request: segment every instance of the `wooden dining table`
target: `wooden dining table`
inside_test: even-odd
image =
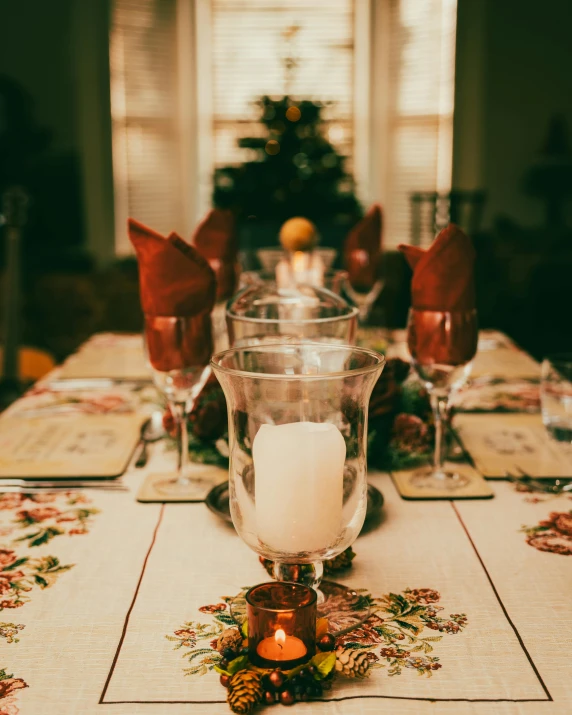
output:
[[[217,673],[213,669],[216,637],[233,621],[230,603],[247,588],[268,578],[256,555],[239,539],[233,527],[213,514],[203,502],[175,504],[140,503],[135,499],[145,475],[173,467],[176,454],[167,440],[151,445],[147,466],[135,468],[135,455],[121,480],[126,490],[83,489],[43,490],[28,495],[18,490],[0,492],[0,715],[106,715],[221,715],[230,711]],[[371,675],[363,681],[338,679],[319,701],[294,704],[300,713],[364,715],[372,714],[570,715],[572,705],[572,496],[527,491],[507,479],[490,480],[494,499],[413,501],[402,500],[389,473],[370,472],[368,479],[385,497],[379,522],[356,539],[353,566],[335,577],[369,598],[375,613],[358,632],[343,637],[368,649]],[[482,368],[510,382],[521,378],[533,382],[538,366],[507,339],[482,334]],[[82,375],[76,360],[62,367],[0,417],[0,437],[4,421],[33,408],[48,421],[58,410],[50,400],[54,385]],[[129,386],[129,370],[123,377],[111,381],[107,392],[119,391],[133,412],[147,413],[153,405],[152,387]],[[136,337],[99,337],[99,349],[106,345],[107,364],[113,365],[113,351],[138,363]],[[81,413],[86,388],[64,391]],[[403,336],[396,335],[388,347],[393,354],[403,353]],[[112,402],[102,400],[99,415],[113,413]],[[133,402],[124,395],[133,389]]]

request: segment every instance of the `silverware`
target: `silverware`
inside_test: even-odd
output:
[[[48,492],[55,493],[63,493],[67,491],[83,491],[87,489],[92,489],[93,487],[89,486],[77,487],[54,487],[54,486],[42,488],[37,487],[19,486],[12,486],[8,487],[0,487],[0,494],[9,494],[13,493],[18,494],[44,494]],[[129,492],[127,488],[93,488],[97,491]]]
[[[61,392],[91,390],[108,390],[114,387],[142,387],[151,384],[151,379],[127,378],[123,379],[115,378],[58,378],[45,383],[44,386],[55,392]]]
[[[51,490],[55,491],[59,490],[80,489],[91,489],[115,491],[129,491],[129,488],[122,483],[97,480],[37,480],[15,479],[0,479],[0,493],[12,490],[19,490],[25,492],[29,490],[42,491]]]
[[[147,421],[143,425],[141,431],[141,450],[135,462],[135,468],[143,468],[147,464],[148,458],[148,444],[161,440],[166,434],[163,422],[163,414],[159,411],[155,411]]]
[[[519,473],[520,477],[507,472],[506,475],[513,483],[522,485],[531,491],[545,493],[559,494],[572,491],[572,478],[564,478],[560,477],[548,478],[535,478],[525,472],[515,464],[515,470]]]

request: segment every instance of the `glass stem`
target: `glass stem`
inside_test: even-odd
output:
[[[434,468],[435,474],[440,476],[444,471],[445,454],[444,425],[446,423],[448,412],[448,395],[438,395],[433,393],[431,396],[431,405],[434,417],[435,433]]]
[[[177,480],[179,484],[184,485],[189,484],[188,473],[188,460],[189,462],[188,449],[187,414],[185,403],[174,402],[170,404],[170,408],[175,420],[177,429],[177,445],[178,455]]]
[[[307,564],[288,564],[275,560],[273,570],[274,578],[279,581],[286,581],[300,583],[314,589],[317,593],[318,603],[324,602],[324,597],[322,593],[319,589],[323,574],[323,565],[321,561],[317,561]]]

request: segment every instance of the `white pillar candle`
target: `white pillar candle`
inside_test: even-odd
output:
[[[320,255],[316,252],[308,252],[296,251],[290,256],[290,260],[286,258],[282,258],[278,263],[276,267],[276,281],[279,288],[286,288],[291,287],[297,284],[305,284],[322,287],[324,283],[324,264]]]
[[[346,452],[345,440],[336,426],[328,423],[300,422],[275,426],[263,424],[254,438],[253,455],[255,474],[255,503],[258,538],[269,547],[277,551],[293,553],[305,551],[317,551],[331,546],[340,535],[343,501],[343,474]]]

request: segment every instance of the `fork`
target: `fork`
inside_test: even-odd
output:
[[[67,490],[90,489],[110,491],[121,491],[126,492],[130,489],[122,483],[112,482],[81,480],[35,480],[13,479],[0,479],[0,493],[22,492],[25,493],[39,493],[47,491],[62,491]]]
[[[572,491],[572,479],[556,477],[554,478],[543,478],[541,479],[533,477],[525,472],[516,464],[515,469],[521,476],[516,476],[506,471],[506,476],[514,483],[523,485],[527,487],[532,491],[556,494]]]

